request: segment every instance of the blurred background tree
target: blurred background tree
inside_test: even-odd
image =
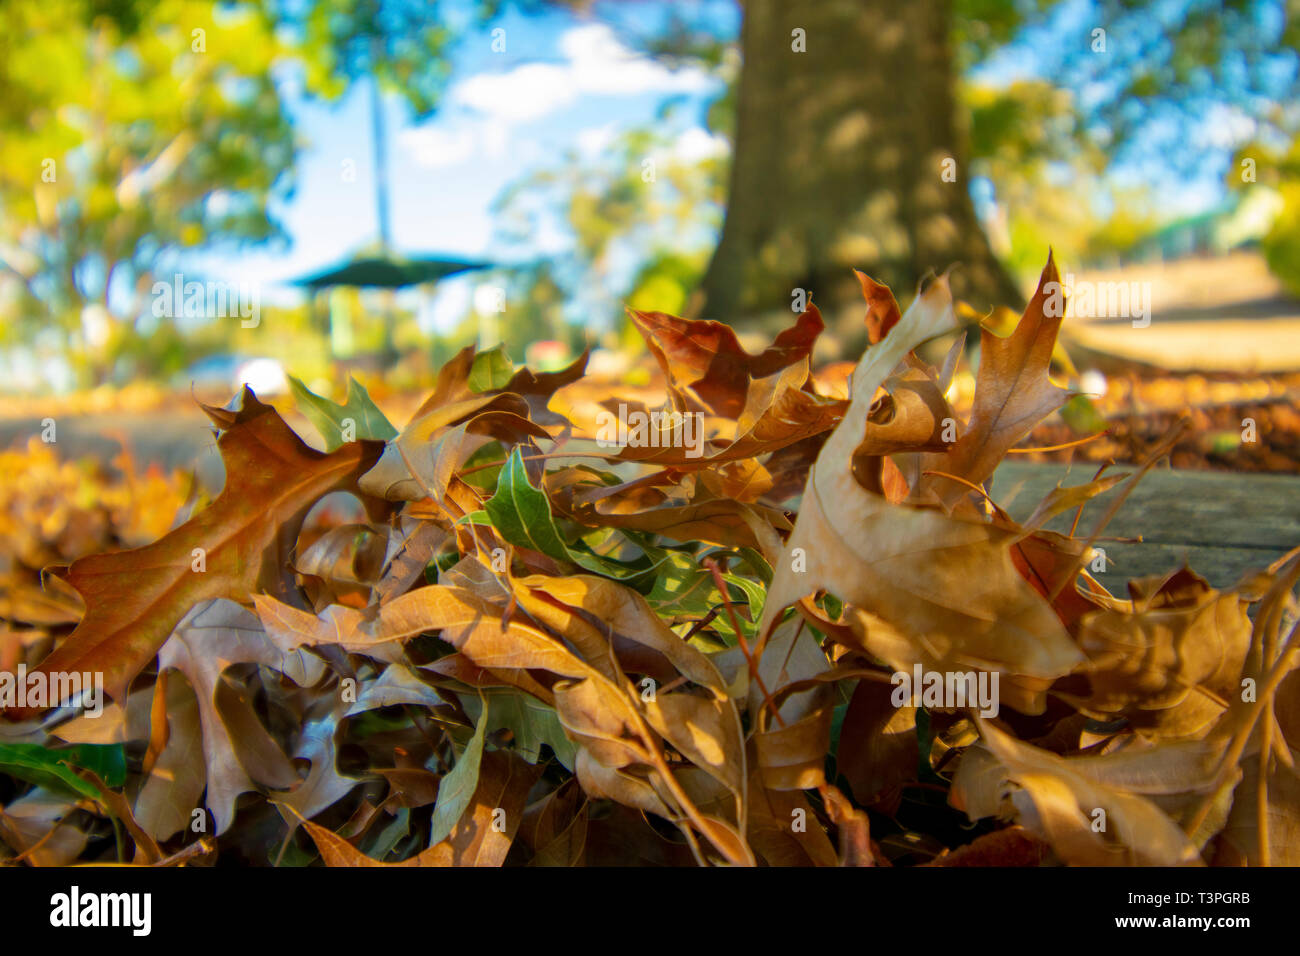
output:
[[[0,217],[0,269],[19,282],[6,335],[12,339],[50,338],[67,349],[84,384],[103,379],[131,331],[120,320],[141,315],[157,270],[175,251],[230,241],[264,240],[280,234],[267,212],[270,196],[289,190],[295,153],[292,127],[282,110],[271,67],[285,51],[253,10],[217,10],[210,1],[180,0],[134,3],[129,0],[44,0],[0,4]],[[117,289],[131,302],[124,312],[109,309],[110,290]]]
[[[548,217],[554,218],[575,237],[571,253],[547,261],[538,280],[564,290],[570,315],[615,313],[623,306],[680,313],[700,310],[696,290],[713,247],[723,211],[727,157],[712,139],[683,155],[671,106],[660,113],[660,121],[654,128],[632,128],[615,135],[597,156],[587,158],[572,150],[557,165],[544,168],[509,187],[496,203],[502,243],[524,254]],[[525,269],[516,280],[527,302],[534,298],[529,279],[533,269]]]
[[[816,0],[738,0],[742,21],[738,42],[742,65],[727,98],[734,101],[734,118],[715,127],[734,138],[723,233],[702,282],[705,315],[730,319],[773,308],[796,288],[813,290],[821,304],[835,306],[858,296],[849,268],[863,268],[902,291],[912,288],[929,270],[959,262],[954,288],[979,307],[1020,300],[1020,294],[978,223],[970,187],[978,180],[1014,214],[1004,228],[1065,237],[1080,253],[1106,249],[1160,216],[1160,210],[1142,206],[1136,188],[1118,196],[1101,176],[1142,152],[1183,172],[1208,158],[1188,147],[1190,129],[1214,113],[1256,124],[1263,139],[1291,139],[1299,119],[1294,108],[1298,8],[1293,0],[924,0],[839,3]],[[718,63],[717,38],[685,5],[676,5],[674,26],[661,37],[642,38],[646,49]],[[1207,159],[1225,165],[1230,156],[1222,148]]]

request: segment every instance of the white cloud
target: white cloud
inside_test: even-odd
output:
[[[469,121],[433,124],[401,130],[398,136],[399,146],[406,150],[415,164],[425,168],[437,169],[457,166],[472,160],[498,161],[506,155],[510,139],[510,127],[500,119],[488,117]]]
[[[561,37],[560,48],[569,61],[569,70],[576,86],[583,92],[627,95],[651,92],[698,92],[708,86],[708,75],[701,70],[690,68],[672,71],[651,58],[637,53],[622,45],[608,26],[596,24],[571,29]]]
[[[1202,142],[1209,148],[1222,149],[1231,149],[1248,140],[1256,133],[1256,122],[1239,107],[1223,104],[1214,104],[1202,118],[1199,131]]]
[[[440,168],[457,165],[473,156],[476,149],[476,138],[471,129],[450,130],[444,127],[429,125],[401,130],[398,137],[399,145],[408,151],[416,164],[428,168]]]
[[[528,64],[504,73],[480,74],[458,83],[451,92],[452,101],[468,106],[480,112],[511,122],[520,122],[540,118],[571,102],[577,95],[568,78],[565,67],[543,64]]]
[[[510,154],[516,159],[529,151],[529,142],[513,135],[514,126],[547,116],[577,101],[581,96],[696,92],[706,89],[712,81],[707,73],[694,67],[673,71],[621,44],[608,26],[595,24],[571,28],[560,37],[561,63],[528,63],[502,73],[481,73],[458,82],[448,94],[451,103],[469,108],[473,113],[405,130],[398,135],[398,143],[418,166],[435,170],[479,160],[498,161]],[[673,158],[691,160],[715,154],[726,145],[699,128],[688,130],[672,149]],[[618,127],[613,123],[581,131],[576,142],[580,151],[589,157],[603,152],[614,139]]]
[[[684,130],[664,148],[657,149],[651,154],[657,162],[695,163],[708,158],[725,155],[730,147],[725,137],[712,134],[701,126],[693,126]],[[618,137],[619,125],[612,122],[599,126],[589,127],[580,131],[575,140],[579,153],[588,158],[594,158],[603,154]]]
[[[724,137],[711,134],[702,127],[695,126],[686,130],[677,138],[672,147],[671,152],[673,158],[684,163],[691,163],[726,154],[730,146]]]
[[[619,42],[608,26],[595,24],[572,28],[561,37],[560,46],[565,62],[558,64],[532,63],[501,73],[479,74],[457,83],[449,94],[452,101],[508,122],[524,122],[538,119],[570,104],[583,95],[630,95],[654,92],[700,92],[709,86],[710,78],[704,71],[693,68],[672,71],[648,57],[637,54]]]
[[[582,130],[577,134],[576,141],[579,152],[586,157],[596,157],[603,153],[614,140],[617,132],[617,125],[612,122],[596,127],[590,127]]]

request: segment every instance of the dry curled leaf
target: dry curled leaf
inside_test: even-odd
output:
[[[77,627],[41,665],[42,672],[94,672],[102,674],[108,695],[124,701],[130,681],[150,662],[180,619],[201,602],[219,597],[248,602],[259,590],[286,596],[294,591],[289,568],[299,529],[308,511],[326,494],[340,490],[359,491],[356,482],[377,458],[381,446],[370,442],[351,443],[328,455],[311,450],[288,428],[273,407],[261,403],[246,386],[237,411],[204,408],[222,431],[217,443],[227,472],[227,486],[213,503],[157,542],[140,548],[84,558],[71,565],[68,578],[84,599],[88,610]]]
[[[917,300],[886,338],[868,349],[853,376],[853,399],[846,416],[827,441],[813,466],[801,510],[783,556],[776,564],[759,631],[764,634],[782,608],[821,588],[854,606],[858,621],[867,621],[863,642],[868,651],[904,672],[920,661],[929,670],[995,669],[1011,675],[1050,680],[1069,673],[1082,659],[1055,614],[1015,569],[1010,554],[1011,534],[991,525],[948,516],[938,511],[894,504],[862,487],[852,476],[851,461],[865,428],[878,386],[916,345],[956,328],[946,281],[939,279]],[[1020,705],[1035,710],[1042,701],[1020,701]]]

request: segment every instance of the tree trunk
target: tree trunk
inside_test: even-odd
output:
[[[982,311],[993,304],[1021,305],[1022,296],[995,258],[977,220],[968,192],[965,144],[956,108],[948,0],[742,0],[742,66],[737,93],[736,139],[726,215],[720,242],[703,282],[703,317],[731,321],[791,306],[793,289],[806,289],[824,310],[862,301],[851,268],[858,268],[891,286],[905,303],[923,277],[954,265],[953,291]],[[802,30],[807,52],[796,52],[798,30]],[[955,173],[955,181],[945,181],[945,166]]]

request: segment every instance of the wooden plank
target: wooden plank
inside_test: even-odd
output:
[[[1262,570],[1285,552],[1268,549],[1226,548],[1209,548],[1198,546],[1143,543],[1135,544],[1106,542],[1099,545],[1106,555],[1106,571],[1102,572],[1089,568],[1090,573],[1114,595],[1128,597],[1126,586],[1130,579],[1154,575],[1162,575],[1186,565],[1208,580],[1213,587],[1223,589],[1234,587],[1249,573]]]
[[[1248,571],[1264,567],[1300,543],[1300,476],[1177,471],[1167,469],[1150,472],[1129,496],[1104,533],[1106,537],[1141,538],[1142,543],[1101,542],[1111,568],[1097,578],[1114,592],[1123,593],[1122,583],[1129,578],[1172,570],[1186,561],[1216,587],[1232,586]],[[1022,463],[1012,460],[1000,466],[991,487],[992,498],[1018,520],[1024,520],[1059,481],[1066,486],[1087,483],[1096,467]],[[1118,486],[1088,504],[1077,533],[1086,536],[1118,490]],[[1049,521],[1047,528],[1067,533],[1073,520],[1073,511]],[[1133,468],[1116,467],[1113,472],[1133,472]]]

